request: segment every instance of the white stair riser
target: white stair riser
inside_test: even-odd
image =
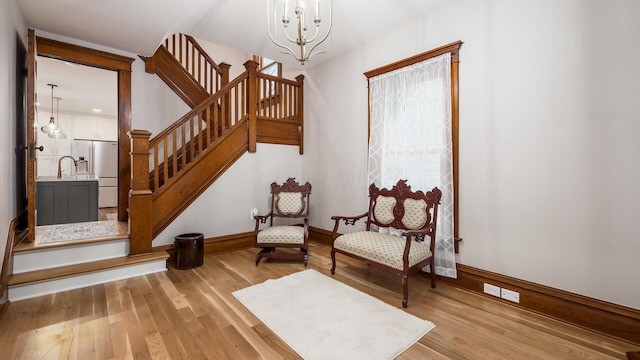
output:
[[[40,249],[14,253],[13,270],[14,274],[38,270],[82,263],[127,256],[129,252],[129,239],[119,239],[117,240],[80,244],[76,246],[45,248]]]
[[[151,261],[98,271],[31,283],[12,286],[9,287],[8,294],[10,301],[17,301],[31,298],[90,286],[134,277],[158,272],[167,271],[165,258],[157,260]]]

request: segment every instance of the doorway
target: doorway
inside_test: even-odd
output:
[[[66,62],[114,71],[117,73],[117,132],[118,161],[117,219],[124,222],[128,220],[127,207],[130,184],[130,166],[128,133],[131,127],[131,64],[135,59],[127,57],[40,37],[36,37],[36,55]],[[29,239],[33,240],[35,236],[35,211],[29,211]],[[35,177],[28,180],[28,186],[35,190]],[[37,121],[34,114],[31,122]]]

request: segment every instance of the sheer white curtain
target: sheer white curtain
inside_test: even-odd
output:
[[[406,179],[412,190],[429,191],[436,185],[443,193],[438,215],[437,233],[435,255],[435,270],[438,275],[456,278],[453,232],[453,162],[451,132],[451,65],[450,52],[431,59],[374,77],[369,79],[370,93],[370,129],[368,175],[369,183],[374,183],[380,187],[391,187],[401,179]]]

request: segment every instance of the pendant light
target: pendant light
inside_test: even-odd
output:
[[[277,47],[279,52],[292,55],[302,66],[314,56],[328,51],[331,45],[325,46],[321,49],[319,45],[323,44],[330,36],[332,28],[332,0],[323,1],[324,6],[322,9],[319,0],[312,1],[308,0],[306,5],[315,5],[314,10],[310,10],[312,6],[305,6],[305,0],[296,0],[294,4],[288,5],[287,0],[279,1],[274,0],[271,7],[267,1],[267,32],[270,39]],[[321,11],[328,16],[328,22],[322,22]],[[292,16],[296,22],[295,26],[289,27]],[[281,28],[277,25],[279,17],[282,23]],[[278,8],[282,8],[283,10],[281,18]],[[308,26],[314,28],[312,33]]]
[[[62,129],[58,126],[55,120],[53,113],[53,103],[54,99],[53,92],[54,88],[58,86],[54,84],[48,84],[46,85],[51,87],[51,115],[49,123],[41,127],[41,131],[49,135],[53,135],[57,134],[62,133]]]
[[[67,137],[62,128],[58,125],[58,127],[59,131],[52,134],[48,134],[48,137],[56,139],[64,139]],[[56,118],[59,122],[59,100],[61,100],[61,98],[59,97],[55,97],[56,101]]]

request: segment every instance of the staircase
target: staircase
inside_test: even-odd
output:
[[[132,178],[129,207],[130,219],[131,254],[145,254],[151,251],[151,241],[246,152],[255,152],[257,142],[298,146],[303,154],[303,75],[291,80],[258,72],[258,62],[250,60],[244,63],[245,71],[232,81],[228,79],[229,65],[215,63],[202,49],[192,37],[180,34],[169,37],[152,57],[144,58],[146,71],[157,74],[192,110],[152,139],[149,132],[142,130],[131,130]]]

